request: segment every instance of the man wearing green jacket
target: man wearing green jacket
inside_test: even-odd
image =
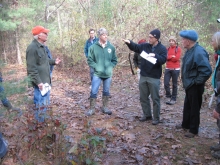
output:
[[[103,113],[110,115],[113,113],[107,108],[110,94],[110,91],[109,93],[112,77],[113,68],[116,66],[117,62],[117,57],[115,51],[115,47],[108,41],[107,40],[107,30],[104,28],[99,28],[98,33],[99,41],[92,45],[89,50],[88,54],[88,58],[87,60],[90,67],[94,68],[94,74],[92,80],[92,86],[90,94],[90,109],[85,114],[89,116],[94,114],[95,112],[95,105],[97,97],[98,90],[101,83],[102,81],[103,83],[103,88],[102,99],[103,105],[101,109]]]
[[[44,95],[40,94],[43,89],[45,83],[51,84],[50,69],[50,65],[52,65],[59,64],[61,60],[58,57],[56,60],[52,59],[49,59],[46,51],[44,43],[47,41],[49,30],[41,26],[37,26],[32,29],[32,33],[34,37],[34,39],[31,44],[27,47],[26,53],[27,69],[27,73],[30,79],[31,85],[34,89],[34,104],[36,105],[37,111],[35,111],[35,117],[38,122],[44,122],[46,108],[49,104],[50,91],[48,92]]]

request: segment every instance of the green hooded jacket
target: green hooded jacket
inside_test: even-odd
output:
[[[89,48],[88,57],[87,62],[88,60],[88,65],[93,68],[94,68],[94,74],[99,77],[102,78],[108,78],[112,76],[113,68],[116,66],[117,62],[117,57],[115,52],[115,48],[108,40],[104,48],[101,46],[99,42],[97,42],[94,44]]]

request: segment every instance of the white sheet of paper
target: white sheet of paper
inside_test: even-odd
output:
[[[157,59],[151,56],[149,56],[149,54],[144,51],[142,51],[140,55],[141,57],[147,60],[153,64],[155,64],[157,60]]]
[[[51,86],[47,83],[43,84],[43,89],[40,91],[42,96],[44,96],[47,92],[51,90]]]

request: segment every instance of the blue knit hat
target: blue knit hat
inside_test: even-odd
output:
[[[182,30],[184,31],[180,31],[179,35],[184,38],[186,38],[193,41],[197,41],[198,39],[198,35],[196,31],[194,30]]]

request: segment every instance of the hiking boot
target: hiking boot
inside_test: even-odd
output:
[[[88,116],[90,116],[94,114],[95,112],[95,110],[96,98],[90,98],[90,108],[85,114]]]
[[[177,129],[183,129],[182,124],[178,124],[174,127]]]
[[[184,136],[188,138],[193,138],[197,135],[190,132],[187,132]]]
[[[166,104],[170,105],[174,105],[176,102],[176,101],[171,99],[168,103],[167,101]]]
[[[144,116],[140,118],[140,119],[138,120],[142,122],[152,120],[152,116],[146,117]]]
[[[153,120],[152,123],[152,125],[156,125],[159,124],[159,120]]]
[[[210,149],[212,151],[220,151],[220,144],[216,144],[218,145],[211,146]]]
[[[112,114],[112,111],[111,111],[107,108],[109,99],[109,96],[104,96],[102,97],[103,107],[101,109],[103,113],[110,115]]]
[[[212,157],[217,158],[215,159],[220,159],[220,151],[215,151],[217,152],[211,153]]]
[[[171,100],[171,98],[170,97],[166,97],[165,102],[167,104],[169,104]]]

